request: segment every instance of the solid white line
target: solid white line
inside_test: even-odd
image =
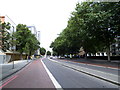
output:
[[[44,59],[41,60],[41,61],[45,69],[53,83],[55,87],[55,88],[59,88],[62,89],[61,85],[60,85],[51,73],[46,66],[42,60]]]

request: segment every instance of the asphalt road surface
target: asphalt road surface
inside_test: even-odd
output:
[[[100,66],[98,66],[93,64],[92,66],[92,64],[88,64],[77,62],[70,61],[66,60],[62,59],[64,60],[56,59],[54,59],[60,62],[68,63],[73,64],[79,66],[80,66],[91,69],[100,71],[105,72],[112,74],[119,75],[120,69],[114,68],[110,67],[112,68],[106,66],[106,67],[98,65]]]
[[[63,88],[118,88],[118,86],[103,80],[87,75],[77,71],[71,69],[63,66],[57,63],[53,62],[48,59],[44,58],[46,59],[43,59],[43,61],[47,67],[56,79],[58,82],[62,87]]]

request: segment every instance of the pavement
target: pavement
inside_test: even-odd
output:
[[[13,66],[13,62],[5,64],[0,64],[0,70],[1,74],[0,77],[0,81],[4,79],[17,72],[23,68],[31,62],[33,60],[20,60],[18,61],[14,61],[14,69]]]
[[[94,69],[88,68],[88,67],[86,68],[86,67],[80,65],[75,65],[71,63],[66,63],[66,60],[65,61],[63,60],[63,62],[60,61],[61,61],[56,59],[56,60],[50,59],[52,61],[60,64],[64,66],[72,69],[89,75],[88,75],[96,77],[96,78],[100,78],[101,79],[118,85],[120,85],[119,78],[120,78],[120,76],[118,75],[119,74],[119,71],[118,74],[115,75],[115,74],[107,73],[107,72],[103,72],[104,71],[94,70]],[[85,63],[84,63],[85,64]],[[100,66],[100,65],[99,65]],[[99,68],[100,68],[100,67]],[[104,68],[105,69],[105,68]]]

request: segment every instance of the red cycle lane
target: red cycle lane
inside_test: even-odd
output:
[[[5,88],[55,88],[53,84],[46,71],[45,70],[45,69],[42,64],[41,60],[39,59],[40,60],[36,60],[31,63],[31,64],[26,67],[21,71],[12,77],[5,81],[8,81],[4,83],[4,84],[0,87],[4,89]]]

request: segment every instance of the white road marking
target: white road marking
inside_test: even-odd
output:
[[[41,61],[43,65],[49,76],[53,83],[55,87],[55,88],[59,89],[58,88],[62,90],[62,87],[61,86],[57,81],[52,74],[48,69],[42,60],[44,59],[41,60]]]

